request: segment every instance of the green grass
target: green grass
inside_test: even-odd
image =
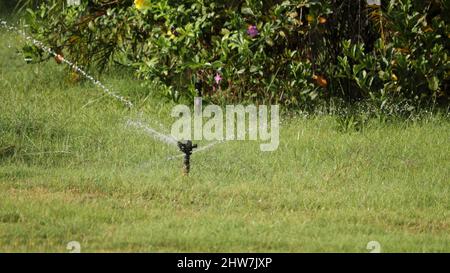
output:
[[[107,85],[132,99],[139,106],[131,112],[88,83],[72,84],[67,79],[64,67],[51,63],[26,65],[15,49],[24,42],[14,35],[1,33],[0,42],[0,252],[67,252],[66,246],[69,241],[80,241],[83,252],[137,251],[142,252],[250,252],[367,252],[366,245],[370,240],[380,241],[383,252],[450,252],[450,123],[447,117],[432,115],[415,122],[395,121],[386,124],[371,120],[362,132],[340,132],[336,116],[285,119],[282,124],[279,149],[272,153],[261,153],[257,142],[232,142],[220,144],[209,151],[193,155],[193,169],[190,177],[181,176],[181,160],[165,160],[177,151],[136,130],[124,126],[126,117],[136,118],[143,112],[142,118],[157,128],[159,122],[170,128],[169,113],[173,105],[158,97],[153,89],[141,87],[141,83],[118,73],[102,78]]]

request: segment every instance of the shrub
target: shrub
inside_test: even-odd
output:
[[[336,78],[350,81],[351,89],[360,91],[363,97],[370,97],[383,103],[388,99],[396,98],[405,99],[410,99],[418,101],[427,100],[448,99],[448,86],[450,62],[448,54],[448,25],[438,12],[435,16],[428,13],[420,13],[414,9],[412,1],[391,1],[384,13],[377,13],[376,17],[389,31],[375,42],[372,50],[368,51],[365,44],[359,43],[353,44],[349,41],[344,41],[342,55],[338,57],[338,64]]]
[[[339,97],[351,101],[368,98],[382,103],[389,99],[448,100],[449,61],[448,56],[448,19],[443,16],[448,10],[447,2],[402,0],[385,3],[385,8],[369,8],[364,0],[351,1],[275,0],[264,1],[248,0],[244,1],[230,0],[157,0],[119,1],[86,1],[79,7],[66,7],[59,1],[43,5],[36,11],[29,10],[29,22],[34,33],[53,46],[56,51],[68,54],[80,64],[103,70],[116,63],[133,68],[138,76],[152,82],[157,82],[166,87],[167,94],[175,100],[182,96],[191,97],[199,93],[213,101],[251,101],[259,103],[279,103],[293,107],[311,105],[316,101]]]

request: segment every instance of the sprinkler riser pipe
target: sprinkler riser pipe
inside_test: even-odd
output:
[[[180,141],[178,142],[178,146],[180,150],[180,151],[184,153],[183,166],[183,174],[185,175],[189,175],[190,171],[190,158],[193,152],[193,148],[194,149],[198,147],[196,144],[192,144],[192,141],[189,140],[184,143]]]

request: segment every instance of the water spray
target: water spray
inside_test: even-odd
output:
[[[113,92],[108,88],[101,82],[97,80],[82,69],[74,63],[68,60],[50,48],[40,41],[37,40],[32,37],[27,35],[24,31],[14,26],[8,25],[7,21],[0,20],[0,26],[8,31],[11,31],[19,34],[26,40],[30,42],[39,48],[45,51],[52,56],[56,58],[59,62],[67,64],[70,68],[79,73],[104,91],[104,93],[113,98],[121,102],[130,109],[134,106],[132,102],[128,100],[124,97]]]
[[[183,175],[189,175],[190,169],[190,158],[193,153],[207,150],[221,142],[215,142],[203,147],[199,149],[197,144],[194,144],[189,140],[185,142],[178,141],[174,138],[172,136],[163,134],[139,121],[128,120],[126,124],[127,126],[131,126],[142,130],[151,135],[157,140],[173,146],[178,147],[183,154],[177,156],[169,157],[168,161],[176,158],[183,157]],[[22,30],[14,26],[8,25],[7,21],[0,20],[0,28],[3,28],[9,31],[15,32],[19,34],[26,40],[45,51],[62,63],[66,63],[70,68],[79,73],[101,89],[102,89],[105,94],[121,102],[129,108],[133,108],[133,103],[124,97],[115,93],[110,90],[102,83],[94,78],[74,63],[65,58],[40,41],[39,41],[28,35]],[[201,82],[196,87],[201,97]],[[198,149],[195,152],[194,149]]]
[[[184,153],[184,159],[183,164],[184,162],[183,170],[183,174],[186,176],[188,176],[190,171],[190,158],[193,152],[193,149],[195,149],[199,146],[197,144],[193,144],[192,141],[188,140],[189,141],[183,142],[179,141],[178,144],[180,151]]]

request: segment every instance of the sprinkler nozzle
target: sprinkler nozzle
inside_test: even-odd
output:
[[[193,151],[193,149],[197,148],[199,146],[196,144],[192,144],[192,141],[189,140],[184,143],[180,141],[177,143],[180,150],[180,151],[184,153],[184,159],[183,164],[184,162],[183,173],[185,175],[189,175],[190,169],[190,156],[192,155]]]

